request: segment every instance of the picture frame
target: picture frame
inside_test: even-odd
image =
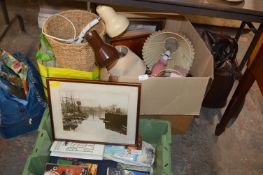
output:
[[[129,31],[133,31],[137,30],[144,31],[149,31],[153,32],[161,30],[163,30],[165,24],[165,20],[162,18],[129,18],[129,20],[130,22],[126,32]]]
[[[141,87],[139,83],[121,83],[117,82],[95,81],[68,79],[54,78],[47,78],[47,84],[52,128],[54,140],[97,143],[102,143],[122,145],[136,145],[137,143],[138,117],[140,109],[140,97]]]
[[[126,31],[122,34],[116,37],[112,38],[107,38],[107,40],[110,44],[114,46],[121,45],[126,46],[131,50],[137,55],[142,58],[143,57],[142,53],[142,49],[145,42],[148,37],[154,32],[161,30],[163,30],[165,24],[165,20],[162,18],[129,18],[129,25]]]

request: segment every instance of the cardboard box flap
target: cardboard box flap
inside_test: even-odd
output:
[[[141,81],[141,106],[140,115],[169,115],[173,114],[194,115],[199,115],[202,102],[205,92],[207,84],[209,77],[193,77],[181,78],[158,77],[154,78],[150,78],[144,81]],[[140,82],[135,78],[122,76],[119,79],[120,82]]]
[[[190,74],[196,77],[213,77],[213,67],[209,66],[212,64],[213,66],[213,57],[211,53],[206,46],[204,42],[201,38],[199,34],[194,28],[189,21],[182,17],[177,17],[174,19],[167,19],[166,21],[164,30],[167,31],[174,32],[178,32],[183,34],[190,39],[192,43],[195,50],[195,58],[193,62],[192,66],[190,70]]]

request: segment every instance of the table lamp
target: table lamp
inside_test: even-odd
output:
[[[106,29],[106,33],[111,37],[115,37],[121,34],[126,30],[129,25],[129,20],[124,16],[116,13],[114,9],[108,6],[100,5],[98,7],[97,5],[96,11],[103,20],[105,23]]]
[[[117,50],[112,46],[111,45],[104,42],[100,37],[96,31],[95,30],[91,32],[89,32],[86,36],[86,38],[90,45],[93,49],[95,54],[96,62],[99,66],[103,68],[106,67],[107,69],[119,58],[119,54]]]
[[[99,15],[99,17],[95,18],[84,27],[78,36],[75,41],[71,41],[74,43],[80,43],[82,42],[84,37],[89,30],[98,23],[102,18],[105,23],[106,31],[106,32],[111,38],[115,37],[121,34],[126,30],[129,25],[129,20],[124,16],[116,13],[114,9],[108,6],[103,6],[101,5],[97,7],[96,10]]]

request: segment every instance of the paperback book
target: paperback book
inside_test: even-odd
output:
[[[142,144],[142,148],[141,150],[133,149],[128,148],[130,147],[123,146],[109,145],[105,145],[104,154],[104,158],[106,159],[113,160],[120,163],[138,166],[147,167],[152,167],[153,161],[154,163],[155,153],[155,148],[150,144],[143,141]]]
[[[107,175],[150,175],[150,173],[145,172],[133,171],[120,169],[116,168],[108,167],[107,171]]]
[[[117,162],[116,162],[109,160],[95,160],[79,159],[73,158],[55,157],[51,156],[50,159],[50,163],[56,164],[71,165],[81,165],[81,167],[84,163],[84,165],[88,163],[93,165],[93,167],[97,167],[97,169],[96,173],[92,173],[91,175],[106,175],[107,173],[107,168],[110,167],[117,167]],[[91,170],[90,173],[92,172]]]
[[[54,141],[50,149],[51,153],[50,155],[52,156],[61,157],[67,157],[83,159],[101,160],[103,159],[104,145],[100,144],[89,144],[72,142],[58,141]]]
[[[45,169],[44,175],[90,175],[89,170],[89,168],[85,166],[81,166],[67,165],[62,165],[47,163]]]

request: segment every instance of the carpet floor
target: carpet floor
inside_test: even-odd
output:
[[[200,116],[195,119],[187,133],[179,135],[173,135],[172,156],[173,171],[175,175],[259,175],[263,173],[263,99],[256,82],[247,95],[244,107],[235,123],[231,126],[219,137],[214,136],[215,127],[222,115],[224,109],[214,109],[202,108]],[[37,25],[37,17],[38,9],[33,5],[29,5],[20,1],[11,0],[7,2],[11,18],[17,11],[24,17],[27,33],[20,32],[18,24],[15,24],[0,43],[0,47],[12,52],[19,51],[33,60],[35,52],[38,47],[38,39],[40,31]],[[31,153],[37,135],[36,131],[7,140],[0,136],[0,175],[21,174],[26,160]],[[240,49],[239,56],[242,56],[247,45],[251,34],[244,34],[240,40]],[[0,15],[0,33],[4,27],[2,17]]]

